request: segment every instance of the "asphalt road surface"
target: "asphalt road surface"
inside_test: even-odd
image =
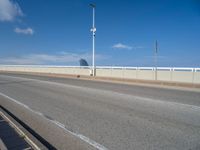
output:
[[[75,133],[79,133],[95,141],[110,150],[200,150],[200,92],[172,89],[168,89],[152,87],[148,87],[133,85],[129,85],[74,79],[68,79],[48,77],[42,77],[31,75],[24,75],[0,73],[0,92],[28,106],[32,109],[48,116],[67,126],[67,129]]]

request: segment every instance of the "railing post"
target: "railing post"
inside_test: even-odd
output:
[[[195,72],[195,68],[192,68],[192,82],[194,85],[194,80]]]
[[[170,81],[172,82],[173,69],[174,68],[170,68]]]
[[[157,67],[154,67],[155,77],[155,81],[157,81]]]

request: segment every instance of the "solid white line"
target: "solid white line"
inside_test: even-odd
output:
[[[59,126],[59,127],[63,129],[67,132],[68,132],[73,135],[79,138],[89,144],[96,148],[96,149],[101,150],[109,150],[107,148],[100,144],[81,134],[73,132],[65,128],[67,127],[65,125],[61,123],[56,121],[57,120],[50,120],[55,124]]]
[[[92,146],[99,150],[108,150],[107,148],[93,140],[81,134],[73,132],[66,128],[66,126],[59,122],[55,120],[48,119],[43,113],[36,111],[32,109],[28,106],[20,102],[15,99],[8,96],[0,92],[0,96],[2,96],[18,104],[19,105],[20,105],[32,112],[36,114],[41,116],[47,120],[50,121],[61,128],[64,129],[65,132],[69,133],[78,138],[82,140]]]

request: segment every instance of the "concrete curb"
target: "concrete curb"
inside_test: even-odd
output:
[[[65,149],[72,150],[94,150],[95,148],[74,136],[65,132],[63,129],[58,126],[57,126],[49,120],[44,117],[41,116],[32,112],[26,108],[2,96],[0,96],[0,104],[9,111],[22,121],[22,122],[28,126],[42,138],[47,141],[51,144],[50,149],[54,149],[67,150]]]

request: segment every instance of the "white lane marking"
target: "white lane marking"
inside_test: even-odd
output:
[[[32,112],[36,114],[41,116],[51,122],[63,129],[64,129],[65,132],[69,133],[78,138],[82,140],[92,146],[99,150],[108,150],[107,148],[93,140],[81,134],[74,132],[73,132],[68,129],[67,129],[65,125],[55,120],[48,119],[43,113],[36,111],[32,109],[28,106],[20,102],[15,99],[8,96],[0,92],[0,96],[4,97],[18,104],[19,105],[20,105]]]
[[[66,129],[65,125],[61,123],[54,120],[51,121],[53,122],[61,128],[62,128],[71,134],[81,139],[87,143],[88,143],[99,150],[109,150],[102,145],[98,143],[93,140],[92,140],[89,138],[81,134],[77,133],[71,131]]]
[[[112,95],[126,96],[130,96],[130,97],[135,99],[138,100],[149,102],[157,103],[165,105],[172,105],[181,106],[185,108],[185,107],[191,109],[200,111],[198,110],[200,110],[200,106],[197,106],[189,104],[180,103],[171,101],[167,101],[159,99],[155,99],[144,97],[131,95],[129,94],[120,93],[112,91],[113,94]],[[83,87],[72,85],[71,85],[60,83],[49,81],[45,81],[36,79],[32,79],[23,77],[17,77],[6,75],[0,75],[0,76],[9,77],[11,78],[24,80],[33,81],[40,83],[51,84],[51,85],[62,86],[69,88],[80,89],[78,90],[83,90]],[[109,91],[104,90],[100,89],[96,89],[92,88],[84,87],[85,90],[96,91],[94,92],[99,91],[101,92],[99,93],[103,93],[100,91],[102,91],[109,94]]]

